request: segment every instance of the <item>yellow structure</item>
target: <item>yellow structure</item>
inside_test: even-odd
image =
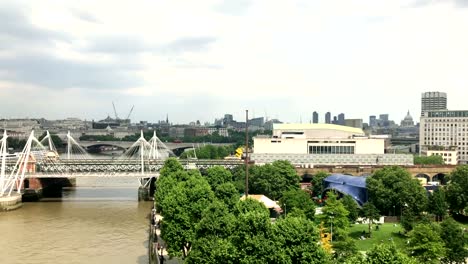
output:
[[[243,153],[243,148],[241,147],[237,148],[236,151],[235,156],[239,158],[241,158]]]
[[[320,226],[320,241],[322,246],[326,252],[331,253],[332,249],[332,245],[330,242],[331,238],[331,234],[327,232],[323,232],[325,231],[325,228],[323,226],[323,221]]]

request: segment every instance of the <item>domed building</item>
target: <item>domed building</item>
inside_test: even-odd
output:
[[[402,119],[400,126],[403,127],[414,127],[414,122],[412,116],[410,114],[409,110],[408,110],[407,114],[404,119],[403,121]]]

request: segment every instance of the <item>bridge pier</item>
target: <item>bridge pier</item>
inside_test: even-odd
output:
[[[76,186],[76,179],[73,179],[64,177],[62,178],[31,178],[25,179],[24,183],[23,196],[23,201],[38,201],[44,197],[44,196],[49,197],[62,197],[62,187],[71,187]]]
[[[0,197],[0,212],[3,211],[8,211],[17,209],[21,207],[22,205],[22,198],[21,194],[13,193],[11,196],[7,197],[8,196]]]
[[[156,178],[154,177],[150,177],[152,178],[143,178],[140,180],[141,184],[139,187],[138,192],[138,200],[141,201],[148,201],[152,200],[154,195],[155,189],[155,184]]]

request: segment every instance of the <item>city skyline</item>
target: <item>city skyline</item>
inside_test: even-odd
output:
[[[124,116],[135,104],[132,120],[154,122],[165,119],[167,112],[172,123],[186,123],[197,120],[211,122],[227,113],[233,114],[235,119],[244,120],[247,108],[251,117],[266,116],[288,122],[309,122],[314,111],[319,112],[319,122],[323,122],[324,114],[329,111],[334,116],[344,112],[347,118],[362,118],[366,123],[370,115],[388,114],[397,123],[405,117],[408,108],[415,121],[419,121],[421,93],[429,91],[447,92],[449,109],[467,109],[465,102],[468,64],[468,37],[464,34],[468,23],[468,5],[463,1],[366,1],[361,5],[338,1],[286,1],[274,3],[255,1],[210,1],[192,3],[172,1],[168,3],[126,1],[117,3],[110,1],[84,1],[77,3],[70,1],[1,1],[0,15],[6,23],[0,24],[0,92],[1,118],[36,118],[61,119],[69,117],[99,120],[113,114],[111,102],[115,101],[119,115]]]

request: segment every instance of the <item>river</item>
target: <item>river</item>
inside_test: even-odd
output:
[[[81,263],[148,263],[148,221],[147,216],[150,211],[152,202],[138,202],[138,183],[136,178],[78,178],[77,187],[64,189],[61,198],[44,198],[40,202],[24,203],[22,208],[9,212],[0,213],[0,264],[10,264]]]

